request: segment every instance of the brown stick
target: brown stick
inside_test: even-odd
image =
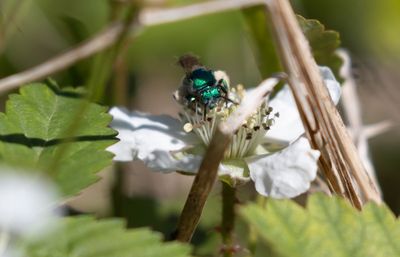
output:
[[[122,23],[118,23],[111,26],[91,39],[66,52],[48,60],[43,63],[25,71],[9,76],[0,80],[0,93],[13,89],[35,80],[41,79],[49,75],[67,68],[75,63],[88,57],[114,44],[124,28]]]
[[[219,125],[211,141],[198,172],[195,178],[178,223],[177,229],[171,238],[184,242],[189,242],[200,219],[203,208],[214,184],[217,177],[218,169],[220,163],[235,131],[239,129],[245,119],[249,116],[262,104],[263,100],[279,81],[277,78],[270,78],[261,83],[255,90],[247,94],[235,112],[224,122]]]
[[[350,200],[354,206],[360,209],[365,200],[380,203],[381,199],[375,186],[365,170],[350,137],[347,132],[342,120],[330,98],[321,76],[317,65],[311,53],[309,45],[298,24],[290,4],[287,0],[271,0],[267,3],[281,60],[289,77],[289,83],[295,99],[309,140],[314,148],[320,150],[321,154],[319,165],[329,181],[331,189],[336,193],[344,196]],[[359,197],[359,191],[363,196]]]

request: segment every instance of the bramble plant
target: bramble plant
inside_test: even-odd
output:
[[[206,2],[157,10],[129,1],[109,1],[110,25],[103,31],[76,47],[29,70],[0,79],[0,93],[19,88],[6,96],[4,111],[0,115],[0,257],[67,257],[112,256],[125,257],[244,256],[309,257],[400,256],[400,222],[382,201],[378,187],[362,166],[372,164],[366,155],[360,158],[335,107],[339,102],[344,85],[353,79],[340,72],[344,60],[337,54],[340,34],[326,29],[319,21],[295,16],[287,0],[251,1],[228,0]],[[177,107],[174,117],[167,114],[157,115],[135,110],[127,100],[132,91],[127,80],[130,67],[126,57],[132,37],[139,41],[143,33],[160,33],[167,43],[172,36],[163,32],[191,18],[201,21],[221,15],[238,20],[249,37],[255,58],[245,55],[244,59],[251,61],[265,80],[244,79],[243,85],[235,82],[241,77],[218,69],[230,70],[232,64],[222,58],[215,62],[185,52],[193,46],[186,46],[178,61],[182,69],[174,74],[169,99],[160,93],[160,88],[142,98],[159,113],[164,113],[165,107],[156,101],[172,101]],[[146,198],[136,201],[121,192],[131,163],[138,160],[153,171],[194,178],[191,189],[172,200],[160,201]],[[79,196],[88,194],[87,188],[101,180],[104,169],[115,175],[114,188],[90,197],[91,203],[105,198],[112,203],[109,212],[101,214],[77,208],[72,202]],[[7,38],[16,31],[10,21],[21,18],[24,6],[6,1],[0,5],[8,15],[0,28],[0,54],[7,49]],[[80,38],[86,29],[79,20],[70,17],[65,19],[70,38]],[[40,82],[34,82],[68,68],[67,74]],[[206,38],[201,32],[192,37],[202,39],[202,47],[210,40],[218,41],[217,37]],[[155,81],[163,71],[151,68],[151,78]],[[160,174],[155,182],[158,187],[169,174]],[[245,61],[238,55],[233,59],[245,67]],[[213,187],[222,197],[209,197]],[[2,60],[10,67],[14,64],[7,59]],[[90,62],[80,62],[94,55]],[[159,84],[169,84],[166,79]]]

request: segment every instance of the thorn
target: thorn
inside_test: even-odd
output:
[[[391,121],[385,120],[387,121],[383,121],[370,125],[364,126],[362,129],[362,133],[364,133],[367,138],[371,138],[378,135],[386,132],[393,127],[393,123]]]

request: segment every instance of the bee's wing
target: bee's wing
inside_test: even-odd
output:
[[[179,58],[177,63],[182,67],[187,74],[191,72],[195,69],[202,66],[202,65],[200,62],[198,57],[191,54],[185,54]]]
[[[193,88],[193,82],[185,76],[184,76],[181,82],[181,86],[175,91],[173,95],[176,101],[181,104],[186,104],[187,99],[195,95],[195,92]]]

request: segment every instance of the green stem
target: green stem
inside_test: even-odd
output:
[[[222,208],[222,220],[221,231],[224,247],[223,251],[224,257],[232,257],[234,254],[234,241],[233,237],[235,218],[235,206],[236,198],[235,194],[237,190],[224,182],[222,182],[222,199],[223,203]]]

